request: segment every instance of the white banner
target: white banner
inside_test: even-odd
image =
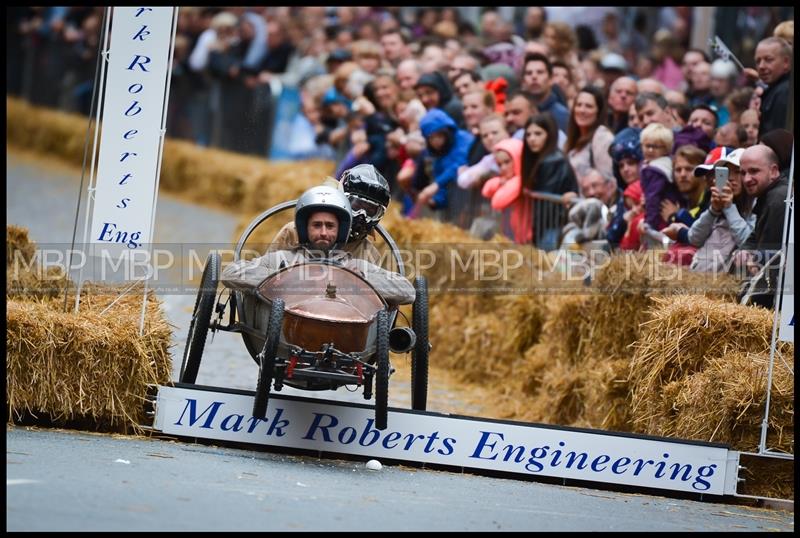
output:
[[[735,493],[738,454],[720,446],[597,431],[581,430],[398,410],[390,410],[387,430],[374,429],[374,410],[371,406],[305,398],[271,395],[268,406],[268,421],[252,418],[253,395],[197,389],[158,386],[154,429],[174,435],[313,450],[517,473],[718,495]]]
[[[159,161],[160,139],[171,44],[173,7],[114,7],[113,11],[107,76],[103,102],[102,127],[90,243],[116,246],[120,249],[136,250],[151,242],[151,224],[155,201],[155,190]]]
[[[788,221],[789,231],[789,236],[786,248],[786,259],[784,271],[784,278],[782,286],[782,295],[780,317],[779,336],[779,340],[785,341],[794,342],[794,324],[795,320],[794,307],[794,225],[794,213],[793,209],[791,215]],[[789,203],[789,207],[793,208],[793,203]]]

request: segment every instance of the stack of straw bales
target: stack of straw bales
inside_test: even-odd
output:
[[[734,304],[699,296],[686,295],[658,300],[650,321],[645,324],[631,365],[631,413],[636,431],[654,435],[724,443],[742,452],[758,452],[765,411],[773,312],[765,309]],[[794,345],[779,341],[776,345],[766,443],[767,448],[794,453]],[[745,494],[787,499],[794,497],[794,462],[752,458],[742,461],[744,482],[737,491]]]
[[[18,98],[7,96],[7,141],[9,145],[30,150],[61,159],[77,166],[81,166],[87,133],[88,118],[78,114],[65,113],[32,105]],[[90,145],[93,137],[93,129],[89,134]]]
[[[741,451],[757,451],[764,410],[773,315],[769,310],[728,303],[703,297],[686,295],[656,300],[658,306],[654,309],[651,320],[643,325],[643,335],[637,343],[631,370],[633,419],[638,431],[649,434],[727,443]],[[769,428],[771,447],[793,452],[793,345],[781,343],[776,350]]]
[[[673,270],[664,266],[655,257],[615,256],[595,277],[593,284],[582,294],[574,295],[575,282],[559,281],[572,286],[573,293],[559,292],[556,285],[549,294],[496,295],[459,297],[437,296],[431,303],[432,343],[447,352],[441,355],[434,352],[434,361],[462,374],[463,379],[498,387],[498,399],[488,404],[496,416],[538,422],[626,431],[635,430],[630,415],[630,385],[628,381],[633,353],[632,345],[641,337],[641,324],[649,318],[654,296],[666,294],[674,295],[703,286],[711,296],[731,298],[738,285],[725,275],[710,283],[707,276],[682,273],[669,279],[662,278]]]
[[[26,418],[31,415],[58,425],[78,426],[99,431],[134,432],[152,420],[145,415],[144,401],[149,385],[170,382],[171,362],[169,351],[171,329],[154,294],[149,294],[143,336],[138,335],[142,300],[142,288],[131,290],[112,306],[121,291],[108,286],[88,285],[82,290],[80,312],[72,312],[75,296],[71,285],[68,299],[69,311],[64,313],[64,288],[52,293],[37,293],[42,288],[54,289],[51,283],[45,283],[35,273],[20,279],[34,282],[34,293],[21,293],[20,289],[7,290],[7,328],[6,395],[9,420]],[[9,226],[7,233],[12,255],[17,247],[23,256],[34,256],[35,244],[27,240],[27,230]]]

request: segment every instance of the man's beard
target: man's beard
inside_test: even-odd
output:
[[[334,242],[318,241],[310,244],[310,248],[312,251],[321,253],[323,256],[327,256],[331,250],[334,246]]]

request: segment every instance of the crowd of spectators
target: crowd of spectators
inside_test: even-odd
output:
[[[599,240],[614,249],[638,250],[667,245],[670,260],[704,271],[733,266],[755,273],[780,242],[792,138],[790,82],[793,59],[793,8],[737,8],[719,10],[716,32],[743,57],[719,57],[707,47],[690,47],[693,8],[542,8],[421,8],[324,7],[184,8],[179,9],[167,134],[240,152],[292,159],[322,158],[337,161],[337,173],[360,163],[372,163],[389,181],[393,197],[409,218],[427,216],[454,223],[484,238],[497,232],[544,249],[575,249]],[[88,113],[103,9],[92,7],[15,8],[9,15],[9,90],[39,103]],[[728,182],[717,182],[718,167],[728,169]]]

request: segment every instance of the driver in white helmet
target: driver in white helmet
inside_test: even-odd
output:
[[[374,230],[385,213],[391,198],[388,182],[372,164],[360,164],[343,172],[339,185],[350,201],[353,219],[350,234],[342,249],[354,257],[376,263],[382,258],[370,239],[374,235]],[[268,252],[294,248],[300,243],[294,222],[288,222],[278,233],[269,247]],[[331,182],[336,181],[330,177]]]
[[[240,260],[229,265],[223,272],[221,280],[225,286],[246,291],[254,289],[265,279],[285,267],[315,260],[328,259],[339,263],[344,267],[362,275],[388,303],[395,305],[414,303],[415,291],[411,283],[402,275],[389,271],[340,249],[346,243],[351,231],[352,219],[351,203],[342,191],[330,186],[317,186],[306,191],[297,201],[294,220],[299,242],[294,248],[269,252],[252,260]]]

